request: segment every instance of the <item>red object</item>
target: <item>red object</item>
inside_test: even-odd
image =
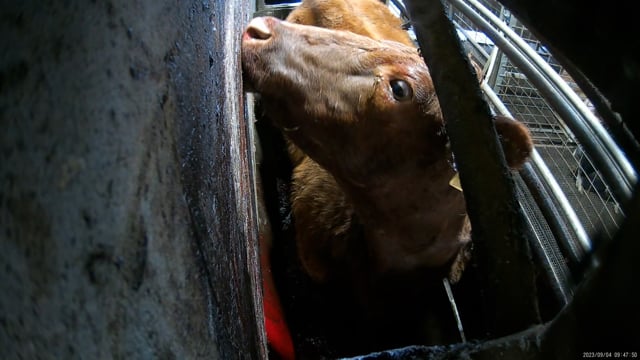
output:
[[[263,302],[267,339],[269,344],[278,357],[284,360],[295,360],[295,354],[291,337],[290,332],[286,323],[278,294],[273,279],[270,263],[270,244],[267,244],[262,233],[260,237],[261,253],[261,264],[263,283]]]

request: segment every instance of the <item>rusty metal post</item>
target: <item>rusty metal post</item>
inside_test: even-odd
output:
[[[486,336],[492,337],[504,335],[518,331],[538,322],[534,271],[530,256],[528,239],[530,235],[522,212],[516,200],[514,184],[507,169],[487,105],[482,99],[478,83],[456,37],[454,28],[445,15],[443,7],[439,0],[405,1],[424,57],[432,76],[446,123],[446,127],[456,159],[472,225],[475,257],[481,282],[481,299],[485,316]]]

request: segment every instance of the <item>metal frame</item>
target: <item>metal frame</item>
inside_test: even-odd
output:
[[[492,39],[495,45],[495,51],[502,51],[537,88],[550,105],[566,123],[571,133],[584,148],[593,161],[598,170],[602,172],[608,186],[618,202],[623,203],[630,201],[637,182],[637,172],[614,139],[604,128],[600,122],[575,93],[549,64],[509,27],[477,0],[447,0],[450,4],[466,16]],[[581,263],[592,250],[592,241],[562,189],[538,152],[534,151],[531,162],[525,165],[520,174],[540,209],[555,238],[573,263]],[[564,304],[568,304],[572,298],[575,285],[569,267],[564,264],[557,266],[549,259],[563,256],[537,235],[535,250],[543,260],[559,300]],[[264,16],[269,15],[283,18],[297,4],[265,5],[264,0],[257,0],[256,15]],[[483,91],[494,108],[502,114],[510,116],[509,112],[485,79],[481,85]],[[401,0],[387,0],[390,4],[398,9],[404,19],[408,19],[405,7]],[[478,43],[467,37],[471,45],[478,50],[481,55],[495,60],[495,52],[488,55]],[[490,67],[496,65],[490,60]],[[615,114],[608,116],[618,119]]]
[[[475,0],[467,0],[466,4],[461,0],[449,0],[450,4],[455,7],[470,19],[490,37],[494,42],[528,77],[558,114],[562,117],[573,133],[594,160],[598,169],[602,172],[608,184],[618,201],[625,203],[631,198],[633,186],[637,183],[637,174],[625,156],[597,119],[558,75],[553,69],[518,36],[492,13]],[[482,18],[481,14],[489,19]],[[472,4],[473,8],[467,3]]]
[[[581,223],[574,210],[555,178],[538,152],[534,148],[531,158],[530,164],[524,167],[522,171],[523,177],[530,180],[526,184],[530,186],[529,190],[537,194],[540,194],[539,198],[544,199],[549,199],[548,194],[555,201],[551,203],[545,201],[539,204],[543,210],[548,222],[558,224],[557,228],[570,228],[573,236],[563,231],[556,231],[563,236],[558,239],[569,249],[574,261],[581,261],[584,257],[591,249],[591,240]],[[487,98],[500,114],[514,118],[511,114],[488,84],[484,80],[481,87]],[[563,214],[569,220],[564,225],[560,225],[562,220],[556,216],[557,213],[553,207],[559,206]],[[543,196],[542,191],[548,186],[550,193],[546,192],[547,196]],[[543,179],[539,182],[533,179]],[[574,236],[577,241],[574,241]]]

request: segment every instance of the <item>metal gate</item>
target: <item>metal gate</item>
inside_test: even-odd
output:
[[[622,207],[630,200],[637,181],[637,165],[625,154],[637,154],[640,146],[618,115],[611,110],[607,102],[585,78],[572,78],[569,73],[542,43],[511,13],[496,0],[443,0],[447,15],[455,26],[459,37],[470,57],[483,68],[482,90],[494,113],[512,116],[526,124],[534,137],[535,150],[531,160],[515,177],[519,202],[535,235],[534,251],[547,274],[558,302],[564,305],[570,302],[577,284],[583,279],[585,265],[590,266],[592,249],[613,239],[626,217]],[[288,4],[267,5],[258,0],[256,16],[268,15],[284,17],[293,6]],[[389,0],[389,8],[410,23],[404,4],[401,0]],[[598,113],[590,100],[598,99]]]

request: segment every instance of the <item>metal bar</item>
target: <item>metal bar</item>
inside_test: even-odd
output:
[[[277,3],[269,4],[262,0],[256,0],[255,7],[255,12],[253,13],[253,17],[266,16],[273,16],[281,19],[285,19],[292,10],[300,4],[299,2],[295,3]]]
[[[566,242],[566,246],[571,249],[574,257],[579,261],[583,260],[585,253],[591,252],[591,241],[570,203],[552,173],[536,150],[534,148],[530,161],[536,173],[540,175],[549,188],[554,199],[568,219],[568,224],[578,240],[578,245],[573,243],[572,238],[566,237],[558,239]],[[513,117],[509,111],[498,97],[490,86],[484,80],[481,87],[487,98],[495,107],[498,112],[509,117]],[[553,210],[548,209],[549,213]]]
[[[586,124],[602,143],[602,145],[620,168],[629,183],[631,188],[637,181],[637,176],[634,169],[598,119],[587,107],[584,103],[558,74],[530,46],[508,26],[484,6],[476,0],[465,0],[473,6],[485,16],[517,46],[534,65],[540,69],[540,70],[571,104],[579,113]]]
[[[640,251],[640,244],[637,240],[637,225],[640,221],[640,196],[636,195],[628,205],[628,215],[617,234],[616,239],[597,251],[596,257],[602,259],[601,264],[595,268],[576,291],[572,300],[556,317],[547,324],[530,328],[522,332],[496,340],[481,342],[470,342],[448,346],[412,346],[354,358],[362,360],[387,359],[466,359],[474,360],[489,359],[528,359],[532,360],[578,358],[585,355],[585,349],[602,348],[636,349],[640,335],[637,325],[640,321],[640,313],[637,308],[640,298],[640,287],[632,285],[637,281],[636,276],[640,270],[640,264],[637,260],[637,255]]]
[[[609,156],[609,152],[604,150],[602,143],[592,136],[590,129],[586,126],[580,114],[566,100],[557,89],[523,54],[517,47],[512,44],[487,21],[474,11],[471,7],[459,0],[449,0],[449,2],[481,28],[510,59],[516,65],[527,75],[529,79],[545,97],[549,103],[562,117],[569,126],[582,145],[586,148],[607,181],[608,185],[619,201],[624,203],[630,199],[632,192],[632,183],[636,183],[634,179],[628,179],[618,167],[614,165],[614,160]]]
[[[571,76],[575,82],[590,100],[595,109],[609,129],[611,135],[618,145],[627,155],[626,157],[635,169],[640,168],[640,144],[631,132],[626,123],[624,123],[620,115],[612,110],[608,100],[604,96],[585,75],[572,64],[568,62],[562,66]]]
[[[484,57],[483,61],[485,61],[489,58],[489,54],[470,36],[469,35],[467,30],[462,28],[457,24],[453,24],[456,26],[457,30],[461,31],[464,35],[467,41],[469,41],[475,49],[479,53]]]
[[[483,81],[492,89],[496,84],[498,74],[499,70],[499,63],[498,59],[502,58],[498,47],[495,45],[492,51],[487,62],[488,66],[485,63],[486,70]]]
[[[458,309],[451,287],[449,280],[446,276],[442,280],[449,302],[450,303],[455,320],[461,339],[462,343],[466,343],[466,339],[462,322],[459,313]]]
[[[530,163],[526,163],[520,171],[521,176],[535,200],[555,239],[562,244],[575,264],[581,263],[584,258],[585,252],[590,246],[585,250],[583,243],[590,244],[589,239],[581,239],[582,243],[573,241],[577,237],[586,235],[581,223],[560,188],[554,176],[550,173],[543,160],[538,156],[534,156]],[[552,288],[563,305],[567,304],[572,296],[573,282],[569,275],[569,268],[565,265],[553,265],[559,262],[550,261],[552,257],[558,257],[562,254],[553,254],[552,247],[548,244],[534,231],[535,237],[534,250],[543,261],[544,267],[553,285]],[[504,116],[513,117],[485,80],[481,83],[481,88],[496,110]],[[541,164],[536,164],[542,171],[546,171],[547,183],[552,183],[557,192],[552,192],[555,203],[550,201],[551,195],[547,192],[543,182],[539,178],[531,162],[541,162]],[[573,216],[571,221],[567,222],[563,216],[557,211],[556,203],[560,205],[564,212]],[[526,216],[532,228],[531,220]],[[569,232],[569,228],[573,231],[573,235]]]
[[[401,1],[397,0],[390,0],[393,5],[399,10],[401,17],[402,20],[406,20],[410,18],[409,17],[407,13],[407,11],[404,5]]]
[[[479,295],[485,317],[485,328],[490,336],[505,335],[530,326],[538,321],[535,297],[534,271],[529,248],[531,234],[523,214],[517,203],[514,183],[509,174],[486,103],[482,99],[477,79],[472,73],[470,66],[455,34],[455,29],[446,17],[440,0],[412,0],[405,2],[424,58],[429,67],[444,118],[452,149],[455,154],[473,231],[475,259],[483,292]]]

